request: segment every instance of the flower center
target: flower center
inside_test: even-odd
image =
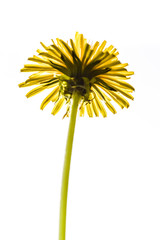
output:
[[[91,86],[89,82],[89,79],[85,77],[77,78],[70,77],[66,76],[61,76],[59,82],[60,89],[60,93],[66,97],[67,99],[72,97],[72,95],[74,91],[78,91],[80,95],[84,97],[86,101],[87,99],[88,101]]]

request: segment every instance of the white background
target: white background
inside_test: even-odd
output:
[[[68,203],[67,228],[66,239],[75,240],[136,240],[160,240],[160,149],[159,139],[160,133],[159,97],[160,79],[160,45],[159,26],[160,20],[158,0],[146,1],[130,1],[124,0],[118,1],[57,1],[11,0],[1,2],[0,11],[0,110],[0,202],[0,240],[52,240],[58,239],[59,207],[61,180],[63,161],[68,125],[68,119],[62,120],[63,110],[55,117],[50,114],[53,105],[49,104],[44,111],[40,111],[39,106],[47,93],[45,92],[28,99],[24,96],[30,89],[19,89],[17,84],[27,79],[27,74],[19,72],[28,59],[36,53],[36,49],[41,47],[39,41],[49,45],[52,39],[60,38],[67,40],[74,37],[75,32],[78,31],[93,42],[97,40],[101,42],[105,39],[116,47],[120,53],[120,61],[129,63],[128,70],[136,72],[130,82],[136,89],[134,94],[135,100],[130,102],[130,108],[122,110],[116,106],[118,112],[115,116],[108,112],[108,118],[89,119],[89,117],[78,118],[76,128],[71,166]]]

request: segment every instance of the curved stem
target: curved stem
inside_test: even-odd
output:
[[[74,133],[77,112],[79,100],[80,98],[79,94],[75,91],[72,98],[73,99],[71,111],[69,127],[68,131],[68,135],[67,139],[65,156],[63,172],[62,180],[61,193],[60,209],[59,234],[59,240],[65,240],[66,221],[66,212],[67,202],[68,184],[69,178],[70,164],[71,158],[72,148]]]

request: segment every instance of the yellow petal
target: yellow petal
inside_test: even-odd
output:
[[[113,88],[121,93],[128,98],[132,100],[134,99],[134,97],[126,91],[123,89],[119,87],[114,85],[115,84],[106,83],[110,86],[113,87]]]
[[[118,92],[114,91],[110,91],[105,88],[101,86],[101,87],[114,101],[123,109],[125,107],[127,107],[128,109],[129,105],[129,104],[127,100],[121,96]]]
[[[134,73],[133,71],[125,71],[127,70],[123,71],[124,70],[120,71],[112,71],[112,70],[108,72],[109,75],[118,76],[127,76],[135,74]]]
[[[100,90],[99,87],[94,85],[92,88],[94,88],[97,94],[99,95],[100,99],[106,101],[106,100],[110,101],[111,100],[107,95],[106,97],[105,93]]]
[[[108,74],[110,72],[106,72],[108,73],[98,76],[102,79],[105,79],[114,80],[112,81],[117,80],[126,80],[130,79],[130,77],[122,76],[112,76]]]
[[[102,67],[108,67],[110,64],[110,66],[113,65],[117,60],[118,62],[118,58],[117,57],[113,57],[108,60],[103,62],[104,63],[100,65],[100,67],[104,66]],[[109,72],[110,72],[110,71],[109,70]]]
[[[119,87],[125,88],[127,91],[127,89],[131,91],[129,92],[133,92],[135,90],[133,86],[132,86],[128,83],[124,81],[116,79],[112,80],[110,80],[106,79],[105,82],[108,83],[115,85]]]
[[[115,54],[117,50],[115,47],[114,49],[112,49],[111,53],[115,55]]]
[[[59,92],[58,92],[52,97],[51,101],[54,102],[56,102],[58,100],[59,96]]]
[[[52,73],[50,74],[44,74],[42,75],[38,74],[34,76],[31,76],[29,77],[30,81],[33,80],[41,80],[39,81],[43,80],[41,81],[46,80],[51,80],[54,76],[54,74]]]
[[[82,63],[84,63],[85,59],[87,58],[89,53],[90,53],[90,45],[87,43],[86,42],[84,49],[82,59]],[[81,65],[83,66],[85,64]]]
[[[78,55],[78,54],[75,44],[72,39],[70,39],[70,43],[74,52],[76,55],[77,57]]]
[[[97,40],[93,46],[92,51],[93,49],[93,55],[95,53],[99,45],[99,42]]]
[[[90,63],[90,61],[94,58],[94,54],[95,55],[99,45],[99,43],[100,42],[96,41],[92,49],[90,56],[89,55],[88,63]]]
[[[91,61],[91,58],[93,54],[93,50],[92,50],[90,45],[88,43],[88,50],[86,54],[86,57],[83,64],[84,68],[87,64],[88,62],[88,65]]]
[[[101,99],[105,102],[106,106],[108,107],[111,112],[115,114],[116,112],[115,108],[113,106],[110,102],[110,98],[107,97],[109,96],[106,96],[104,92],[100,90],[97,86],[93,86],[93,88],[96,88],[94,89],[98,91],[96,91],[98,95],[100,98]]]
[[[29,78],[35,80],[40,79],[44,77],[44,78],[47,77],[45,78],[50,77],[50,78],[54,77],[54,74],[46,71],[47,72],[38,72],[33,74],[29,76]]]
[[[35,85],[39,85],[41,83],[40,80],[32,80],[30,81],[29,79],[27,80],[21,85],[18,86],[21,87],[26,87]]]
[[[37,53],[39,53],[44,52],[42,50],[38,49],[37,48]]]
[[[118,50],[116,53],[114,53],[115,56],[119,55],[119,54]]]
[[[97,50],[94,56],[94,59],[96,57],[101,53],[105,46],[107,42],[104,40]]]
[[[83,34],[80,34],[80,57],[81,61],[84,53],[84,41]]]
[[[103,105],[100,100],[99,100],[97,96],[95,98],[96,107],[97,106],[103,117],[107,117],[107,114],[105,109]]]
[[[47,50],[47,47],[45,45],[45,43],[44,45],[41,41],[40,43],[45,50]]]
[[[80,59],[80,34],[77,32],[76,31],[75,38],[75,44],[77,52],[78,55],[77,55]]]
[[[68,44],[66,43],[62,40],[57,38],[56,41],[57,39],[57,43],[59,48],[64,55],[68,58],[69,58],[69,59],[72,63],[72,57],[71,50]]]
[[[93,99],[91,103],[92,105],[93,110],[96,117],[99,117],[99,108],[97,106],[95,99]]]
[[[117,113],[115,109],[111,103],[109,102],[111,101],[106,101],[105,103],[109,110],[114,114],[116,114]]]
[[[49,88],[53,88],[52,87],[57,85],[58,84],[56,80],[54,83],[53,81],[50,85],[49,83],[41,85],[33,89],[26,94],[27,99],[28,98],[35,95],[44,90]]]
[[[51,40],[53,44],[54,46],[55,44],[55,43],[53,39],[51,39]]]
[[[104,40],[97,50],[97,52],[96,50],[93,54],[92,52],[92,56],[91,61],[88,62],[91,62],[95,61],[99,59],[100,59],[105,55],[103,51],[102,51],[106,44],[106,41]],[[96,47],[100,44],[98,42]],[[95,46],[92,48],[95,49]]]
[[[65,98],[63,97],[61,98],[56,102],[54,107],[51,113],[54,115],[55,115],[59,112],[63,105],[65,101]]]
[[[124,67],[128,66],[128,63],[123,63],[125,64],[118,64],[111,67],[111,70],[119,70],[124,68]]]
[[[116,96],[116,98],[121,105],[127,108],[129,107],[129,103],[125,98],[120,95],[121,94],[117,92],[113,92],[112,90],[112,94],[115,98]]]
[[[33,57],[28,58],[28,60],[33,61],[38,63],[42,63],[49,64],[48,60],[43,59],[38,57],[34,55]]]
[[[109,47],[104,50],[104,52],[109,52],[111,55],[111,53],[114,48],[113,44],[112,46],[111,44]]]
[[[119,58],[115,58],[115,56],[111,54],[110,56],[108,53],[104,53],[104,55],[101,60],[100,63],[96,64],[95,68],[97,69],[106,67],[109,68],[114,65],[120,63],[118,60],[118,59]],[[112,59],[114,60],[110,61],[110,63],[107,62]],[[115,60],[117,59],[117,61]]]
[[[38,64],[40,65],[36,64],[26,64],[22,70],[21,68],[21,72],[25,72],[40,71],[53,71],[53,68],[44,64]]]
[[[85,111],[84,102],[83,102],[80,107],[79,109],[79,113],[80,117],[84,116]]]
[[[49,46],[47,50],[48,53],[52,55],[52,56],[56,58],[56,60],[61,62],[61,60],[60,56],[61,56],[59,52],[58,52],[51,46]]]
[[[61,64],[63,64],[63,63],[60,58],[56,57],[52,52],[52,51],[49,50],[48,52],[42,52],[38,54],[41,56],[46,58],[44,59],[47,59],[57,62]]]
[[[44,86],[39,86],[35,88],[30,91],[26,94],[27,99],[28,98],[35,95],[44,90],[48,88]]]
[[[103,51],[104,48],[107,42],[105,39],[99,47],[97,53],[99,50],[99,52]]]
[[[40,109],[43,110],[48,103],[53,100],[53,99],[58,92],[59,90],[59,86],[58,86],[56,87],[55,87],[53,91],[45,98],[41,104]]]
[[[17,85],[20,87],[26,87],[26,86],[25,82],[23,82]]]
[[[57,55],[59,58],[61,56],[61,52],[59,48],[54,44],[55,45],[50,45],[49,49],[48,48],[48,52],[50,50],[53,50],[53,53]]]
[[[93,111],[92,107],[90,103],[87,103],[86,106],[87,112],[89,117],[93,117]]]

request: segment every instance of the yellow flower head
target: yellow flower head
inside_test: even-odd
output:
[[[127,63],[122,63],[117,59],[118,52],[112,45],[105,48],[106,41],[103,41],[100,45],[99,42],[95,42],[94,45],[88,43],[82,34],[76,33],[75,36],[75,40],[70,39],[70,44],[60,39],[56,38],[57,44],[52,40],[53,44],[47,47],[42,42],[41,44],[45,50],[44,51],[38,50],[39,55],[27,59],[31,61],[36,62],[36,64],[29,64],[25,65],[21,72],[37,72],[30,76],[27,80],[19,85],[19,87],[25,87],[35,85],[37,85],[37,87],[28,92],[26,96],[30,97],[46,89],[52,88],[51,92],[43,101],[40,108],[43,110],[46,105],[51,101],[55,103],[52,112],[53,116],[60,110],[65,102],[67,106],[67,110],[65,116],[69,116],[70,107],[72,99],[72,95],[74,91],[77,91],[81,97],[79,104],[79,110],[80,116],[84,116],[85,109],[90,117],[97,116],[101,113],[103,117],[107,117],[105,106],[107,106],[109,110],[115,114],[117,112],[111,103],[112,99],[122,108],[129,108],[129,103],[123,96],[133,100],[133,96],[130,94],[135,90],[130,84],[125,81],[130,78],[129,76],[135,73],[126,70]]]

